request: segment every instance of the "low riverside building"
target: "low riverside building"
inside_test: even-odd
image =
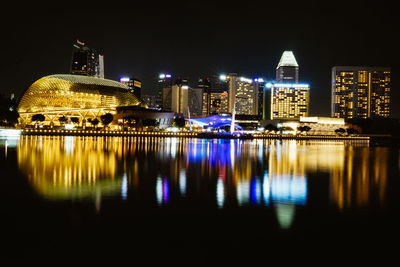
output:
[[[149,109],[138,106],[124,106],[116,108],[117,112],[114,116],[114,120],[112,124],[116,126],[118,125],[118,128],[123,128],[130,129],[134,128],[136,129],[145,127],[149,127],[166,128],[171,126],[175,114],[174,112],[155,110],[157,109]]]
[[[301,117],[297,120],[265,120],[261,121],[261,126],[266,127],[269,123],[279,128],[284,127],[282,128],[291,129],[286,131],[294,133],[298,132],[298,127],[303,126],[307,126],[311,128],[306,134],[313,135],[336,135],[335,129],[336,130],[340,128],[346,129],[349,128],[345,123],[345,120],[342,118],[320,117]]]
[[[19,123],[20,128],[31,127],[38,123],[33,120],[35,115],[42,115],[40,120],[40,125],[51,128],[63,126],[67,124],[73,123],[78,127],[92,126],[88,123],[96,118],[99,122],[98,126],[102,126],[100,116],[109,113],[113,115],[117,114],[117,107],[128,106],[134,106],[141,107],[145,109],[148,107],[146,103],[132,93],[127,85],[121,83],[116,81],[87,76],[63,74],[57,74],[44,77],[36,81],[29,87],[20,100],[17,110],[20,114]]]

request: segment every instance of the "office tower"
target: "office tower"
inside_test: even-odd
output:
[[[298,119],[302,117],[308,116],[309,108],[309,89],[310,89],[308,84],[299,84],[277,83],[273,84],[269,83],[265,86],[271,90],[271,106],[270,119]]]
[[[170,74],[160,74],[159,76],[158,83],[157,81],[158,86],[156,96],[156,107],[165,110],[170,110],[171,108],[170,104],[171,102],[171,97],[172,79],[172,75]]]
[[[213,115],[223,113],[228,113],[228,92],[226,91],[224,92],[211,92],[210,95],[209,111],[209,115]]]
[[[203,89],[201,88],[190,88],[189,86],[188,93],[188,105],[190,113],[190,116],[202,116],[202,101]],[[186,116],[189,115],[184,113],[185,117]]]
[[[264,80],[261,78],[256,78],[252,81],[254,81],[256,88],[257,97],[256,99],[257,103],[256,110],[256,115],[257,115],[261,118],[263,117],[264,109],[264,97],[265,91]]]
[[[276,82],[281,83],[298,83],[299,77],[299,67],[292,51],[284,51],[276,69]]]
[[[206,116],[223,112],[228,112],[227,104],[228,96],[227,92],[228,90],[228,85],[226,79],[222,80],[216,75],[212,75],[212,76],[204,78],[199,78],[198,87],[203,89],[203,95],[202,99],[203,109],[203,116]]]
[[[120,80],[120,82],[126,85],[130,88],[131,93],[133,93],[136,97],[141,98],[141,90],[142,84],[140,80],[133,78],[125,77],[121,77]]]
[[[263,95],[262,114],[262,120],[270,120],[271,118],[271,104],[272,106],[271,100],[272,102],[271,93],[271,86],[264,86],[263,89],[264,90]]]
[[[188,92],[189,87],[186,85],[178,84],[174,84],[171,89],[171,106],[170,111],[172,111],[176,113],[181,114],[187,115],[188,99]]]
[[[228,83],[229,92],[228,105],[228,112],[232,113],[234,106],[237,115],[257,115],[258,111],[258,92],[257,83],[253,82],[253,80],[242,77],[238,77],[236,73],[231,73],[225,76],[221,76],[221,79],[226,79]]]
[[[338,118],[358,118],[389,117],[390,113],[390,78],[391,72],[390,68],[380,67],[341,66],[336,66],[332,68],[332,81],[331,116]]]
[[[91,76],[99,78],[104,78],[104,56],[99,54],[95,49],[91,49],[82,42],[78,40],[73,44],[72,61],[71,59],[70,73],[78,75]]]

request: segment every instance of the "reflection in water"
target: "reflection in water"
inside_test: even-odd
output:
[[[88,197],[96,200],[96,207],[100,210],[100,199],[106,196],[132,201],[139,199],[153,200],[157,206],[173,205],[180,201],[193,200],[207,204],[213,199],[215,206],[222,209],[236,207],[255,206],[274,207],[282,228],[289,228],[293,222],[296,206],[308,206],[310,185],[325,177],[330,177],[330,185],[326,184],[326,188],[316,188],[324,192],[330,189],[332,202],[340,209],[366,206],[377,196],[381,204],[384,202],[386,186],[388,152],[386,148],[370,148],[366,145],[344,142],[257,140],[250,141],[236,140],[214,140],[149,137],[62,137],[22,136],[18,144],[18,163],[21,170],[25,172],[32,186],[42,197],[54,199],[78,199]],[[147,196],[152,192],[156,194],[151,197]],[[136,197],[128,199],[128,195]]]

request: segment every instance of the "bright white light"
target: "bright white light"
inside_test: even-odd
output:
[[[179,184],[180,192],[184,197],[186,193],[186,174],[185,169],[181,169],[179,179]]]
[[[260,127],[256,129],[258,130],[256,131],[264,132],[265,128],[264,130],[264,127]]]
[[[186,85],[183,85],[182,88],[183,89],[187,89],[190,88]]]
[[[272,87],[272,83],[267,83],[266,86],[267,88],[271,88]]]
[[[164,79],[165,78],[165,74],[160,74],[159,77],[160,79]]]
[[[171,127],[167,128],[167,131],[172,132],[179,132],[180,131],[179,128],[175,127]]]
[[[274,87],[292,88],[309,88],[309,85],[307,84],[294,84],[280,83],[276,83],[278,84],[273,84]]]
[[[156,182],[156,196],[157,204],[160,205],[162,204],[163,193],[163,189],[162,178],[159,176],[158,175]]]
[[[261,83],[265,81],[261,78],[254,78],[254,82],[256,82]]]
[[[72,130],[70,129],[74,129],[75,126],[72,124],[66,124],[65,127],[65,129]]]
[[[129,82],[130,78],[126,77],[121,77],[120,80],[120,82]]]
[[[121,187],[121,196],[123,200],[126,200],[128,195],[128,182],[127,175],[128,174],[124,173]]]
[[[222,208],[224,204],[224,184],[221,178],[219,178],[217,184],[216,196],[217,200],[217,204],[219,208]]]
[[[166,74],[165,77],[167,78],[171,78],[173,76],[170,74]]]
[[[220,75],[219,78],[220,80],[224,80],[225,82],[226,78],[226,75]]]
[[[250,83],[252,83],[252,80],[244,77],[240,77],[240,81]]]
[[[21,131],[20,130],[10,129],[0,129],[0,136],[6,136],[8,137],[19,136]]]

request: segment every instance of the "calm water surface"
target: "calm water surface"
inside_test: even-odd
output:
[[[316,255],[323,255],[326,261],[350,257],[354,262],[367,261],[372,255],[382,263],[390,259],[400,236],[398,215],[400,204],[398,148],[384,147],[369,147],[366,143],[320,141],[238,140],[213,140],[170,138],[94,137],[65,137],[23,136],[15,139],[0,139],[1,187],[2,217],[6,224],[3,228],[3,243],[7,244],[6,256],[12,260],[61,265],[67,265],[98,260],[102,263],[109,261],[111,265],[120,262],[137,263],[138,259],[158,260],[162,265],[179,262],[188,265],[217,265],[225,263],[247,266],[254,259],[264,259],[264,266],[273,260],[290,261],[317,259]]]

